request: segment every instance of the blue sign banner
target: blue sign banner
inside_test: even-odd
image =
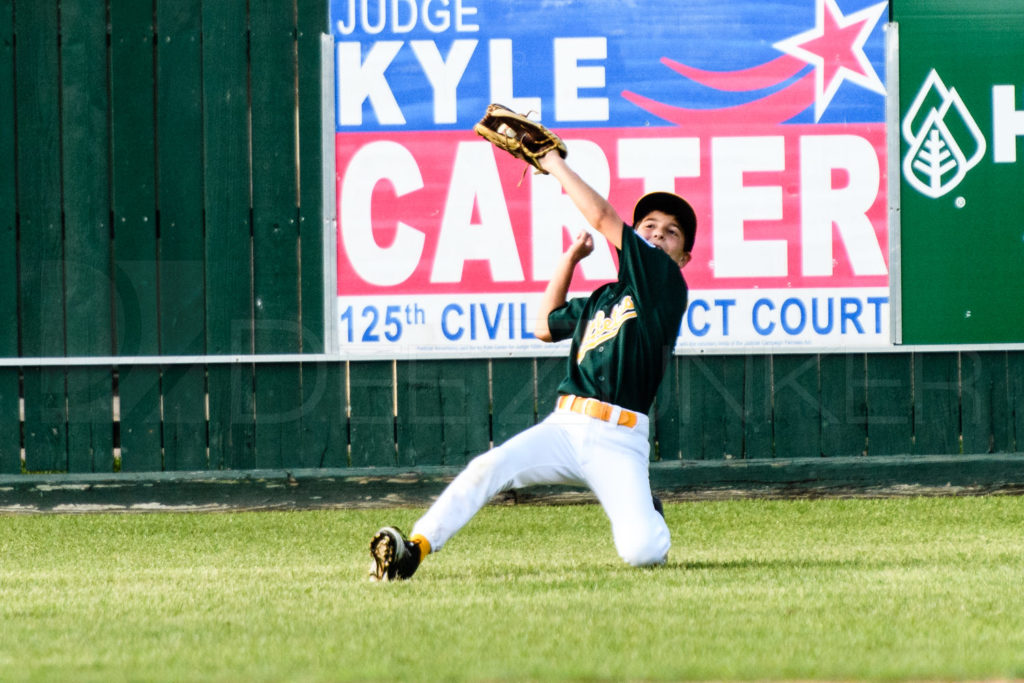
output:
[[[748,119],[771,104],[790,123],[847,123],[884,121],[884,35],[886,3],[858,0],[689,1],[683,4],[652,0],[627,0],[603,3],[578,0],[331,0],[331,27],[338,46],[339,112],[337,130],[418,130],[471,127],[491,100],[523,105],[551,124],[565,123],[575,127],[673,125],[643,104],[650,99],[672,110],[732,110]]]

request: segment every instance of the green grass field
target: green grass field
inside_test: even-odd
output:
[[[1011,497],[860,500],[684,502],[666,506],[674,543],[668,567],[638,570],[623,566],[612,549],[607,521],[599,507],[488,507],[442,552],[430,558],[411,582],[371,585],[366,579],[368,537],[383,522],[408,528],[421,510],[10,516],[0,518],[0,680],[291,681],[376,680],[988,679],[1024,677],[1024,499]]]

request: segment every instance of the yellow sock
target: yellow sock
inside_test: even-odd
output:
[[[431,546],[428,540],[422,535],[417,534],[410,537],[409,541],[413,543],[418,547],[420,556],[420,563],[431,551]]]

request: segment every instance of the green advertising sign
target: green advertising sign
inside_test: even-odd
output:
[[[899,126],[889,134],[899,138],[898,169],[900,180],[898,248],[900,316],[896,333],[905,344],[999,344],[1024,342],[1024,145],[1020,141],[1024,134],[1024,3],[1019,0],[894,0],[892,17],[898,28],[899,96]]]

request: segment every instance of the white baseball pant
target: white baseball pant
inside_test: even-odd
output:
[[[433,551],[439,550],[496,494],[507,490],[535,485],[563,485],[586,486],[593,491],[610,520],[616,549],[623,560],[634,567],[665,563],[670,545],[670,534],[664,519],[653,507],[649,476],[649,422],[646,415],[639,413],[634,427],[616,425],[620,409],[616,407],[609,422],[559,408],[541,422],[471,461],[412,528],[412,535],[420,534],[430,542]]]

